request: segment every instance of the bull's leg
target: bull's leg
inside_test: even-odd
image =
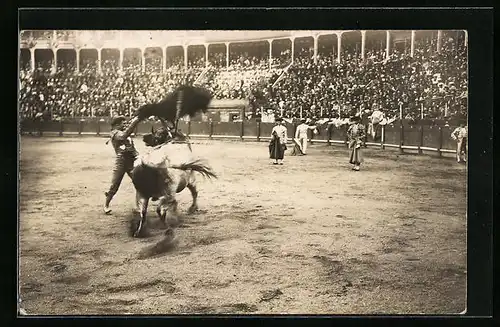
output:
[[[138,205],[140,212],[140,220],[137,228],[134,234],[134,237],[138,237],[144,228],[146,223],[147,217],[147,210],[148,206],[149,198],[144,197],[139,195],[137,198],[138,200]]]
[[[188,212],[190,214],[191,214],[195,213],[198,209],[197,200],[198,194],[196,186],[197,185],[193,183],[192,185],[191,183],[187,185],[187,187],[190,191],[192,195],[193,201],[191,206],[189,207]]]

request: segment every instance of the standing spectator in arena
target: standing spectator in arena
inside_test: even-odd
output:
[[[43,132],[44,116],[44,114],[42,110],[38,111],[40,112],[37,112],[34,118],[35,126],[39,136],[42,136]]]
[[[130,136],[139,122],[138,118],[133,119],[128,126],[126,124],[127,120],[124,116],[120,116],[113,119],[111,123],[112,132],[111,130],[110,140],[115,151],[116,155],[115,165],[114,165],[111,185],[109,189],[105,194],[106,198],[104,209],[104,214],[110,214],[111,212],[109,205],[112,199],[117,192],[123,178],[126,172],[131,178],[131,170],[133,169],[133,165],[138,155],[133,142]]]
[[[456,141],[457,143],[457,147],[456,154],[457,162],[459,163],[463,160],[465,163],[468,150],[467,141],[467,137],[468,131],[467,126],[462,121],[459,126],[453,131],[451,135],[452,139]]]
[[[360,165],[362,160],[361,155],[361,147],[363,140],[365,136],[365,126],[361,123],[361,119],[358,115],[351,118],[351,123],[349,127],[347,132],[349,140],[350,157],[349,162],[354,165],[352,169],[356,171],[360,171]]]
[[[297,128],[295,133],[295,137],[298,141],[302,155],[306,155],[308,142],[308,131],[317,128],[314,126],[310,126],[306,124],[306,119],[302,118],[301,123]]]
[[[276,119],[276,126],[273,127],[271,134],[272,139],[271,140],[269,146],[270,155],[270,159],[274,160],[273,164],[278,164],[283,165],[284,154],[286,150],[287,136],[287,128],[283,125],[283,121],[281,117]]]
[[[371,115],[370,119],[371,129],[371,134],[373,141],[378,141],[380,136],[380,124],[384,118],[384,114],[377,106]]]
[[[367,144],[368,138],[367,140],[368,134],[368,130],[370,122],[370,118],[371,111],[368,109],[366,109],[361,111],[361,124],[364,126],[365,130],[365,135],[363,139],[363,142],[365,149],[367,146],[366,142]]]

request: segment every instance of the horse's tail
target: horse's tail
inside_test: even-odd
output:
[[[218,178],[218,177],[212,169],[211,167],[206,164],[200,159],[197,159],[192,161],[178,165],[174,165],[170,167],[172,168],[182,170],[190,170],[195,171],[199,173],[205,177],[212,178]]]

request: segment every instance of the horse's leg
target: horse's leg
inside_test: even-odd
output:
[[[146,223],[147,217],[147,211],[149,199],[143,196],[139,195],[137,197],[138,201],[137,202],[140,212],[140,220],[137,228],[134,234],[134,237],[138,237],[142,231]]]
[[[191,214],[195,213],[198,209],[197,200],[198,194],[196,186],[196,182],[194,173],[191,173],[190,180],[188,184],[187,183],[187,187],[190,191],[192,195],[193,200],[192,204],[188,210],[188,213]]]
[[[162,216],[161,205],[161,198],[160,201],[158,205],[157,206],[156,211],[158,218],[164,222],[165,218],[165,217]]]
[[[166,213],[170,210],[172,214],[176,219],[178,215],[178,213],[177,209],[178,203],[175,197],[175,191],[170,190],[172,189],[167,189],[166,191],[165,189],[165,194],[160,197],[157,209],[157,215],[158,213],[160,219],[164,224],[168,226],[166,222]]]

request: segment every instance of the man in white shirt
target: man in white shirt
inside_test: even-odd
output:
[[[380,124],[384,118],[384,113],[377,108],[373,111],[373,112],[371,116],[371,120],[370,122],[372,126],[371,127],[372,137],[374,141],[378,138],[379,134],[380,126]]]
[[[300,146],[300,149],[303,155],[306,155],[307,148],[308,142],[308,130],[313,130],[317,127],[307,125],[305,119],[301,119],[301,123],[297,128],[295,134],[295,138],[297,139]]]
[[[460,123],[459,127],[458,127],[453,131],[451,135],[452,139],[456,141],[457,142],[457,146],[456,155],[457,161],[459,164],[462,160],[466,163],[467,152],[468,148],[467,143],[468,130],[466,125],[464,123]]]

